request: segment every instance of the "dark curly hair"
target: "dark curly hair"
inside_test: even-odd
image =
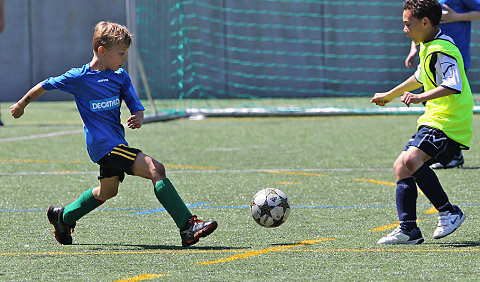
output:
[[[440,4],[437,0],[406,0],[403,6],[403,10],[411,10],[412,16],[418,19],[422,19],[425,17],[429,18],[433,26],[439,26],[442,14],[442,8]]]

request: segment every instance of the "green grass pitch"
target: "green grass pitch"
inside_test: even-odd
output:
[[[45,212],[48,205],[64,206],[72,202],[84,191],[97,185],[97,165],[88,160],[81,123],[73,102],[37,102],[30,105],[22,119],[16,120],[8,116],[8,104],[2,103],[2,119],[6,125],[0,129],[0,281],[129,281],[185,281],[196,278],[209,281],[249,281],[275,279],[284,281],[349,280],[477,280],[480,275],[480,241],[477,224],[480,217],[480,117],[474,115],[474,135],[471,150],[464,153],[465,168],[436,171],[452,202],[459,205],[467,215],[466,221],[455,233],[438,241],[432,238],[437,218],[425,196],[419,195],[417,213],[425,244],[410,246],[378,246],[375,241],[391,231],[397,221],[394,192],[392,163],[415,130],[417,115],[388,116],[285,118],[209,118],[198,121],[183,120],[146,124],[139,130],[126,130],[129,143],[167,165],[167,174],[192,212],[202,219],[216,219],[220,225],[214,233],[190,248],[182,248],[179,233],[174,223],[155,198],[152,185],[148,180],[127,176],[117,196],[80,220],[73,234],[74,245],[62,246],[56,242]],[[288,221],[278,228],[268,229],[257,225],[251,217],[248,207],[252,197],[259,189],[276,186],[288,195],[292,209]],[[368,104],[368,98],[361,98],[358,103]]]

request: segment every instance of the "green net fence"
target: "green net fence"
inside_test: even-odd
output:
[[[349,97],[370,96],[377,92],[388,90],[412,74],[413,70],[405,68],[404,63],[411,41],[403,32],[402,11],[403,1],[255,0],[136,0],[132,2],[134,11],[132,24],[135,35],[136,59],[130,62],[136,68],[137,90],[142,98],[152,96],[156,111],[167,114],[180,115],[200,114],[204,115],[293,114],[321,114],[325,112],[325,97]],[[480,40],[480,33],[473,28],[472,41],[472,67],[469,71],[470,84],[475,92],[480,86],[480,61],[476,53]]]

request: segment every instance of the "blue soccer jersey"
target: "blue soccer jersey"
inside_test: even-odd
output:
[[[128,73],[122,68],[116,71],[109,70],[103,71],[90,70],[90,64],[87,64],[80,68],[72,68],[64,74],[57,77],[52,77],[48,78],[42,82],[42,87],[46,90],[58,89],[73,94],[79,112],[83,121],[87,148],[89,155],[93,162],[97,162],[117,145],[122,144],[128,145],[125,139],[125,131],[120,119],[120,107],[124,100],[131,114],[144,109],[133,87]]]
[[[447,35],[451,37],[459,49],[462,55],[464,62],[465,68],[469,69],[471,65],[471,54],[470,50],[471,30],[472,21],[457,21],[459,22],[454,22],[440,25],[441,30]],[[451,8],[457,13],[465,13],[473,11],[477,11],[480,12],[480,0],[438,0],[442,5],[445,4]]]

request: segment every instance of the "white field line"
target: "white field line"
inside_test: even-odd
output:
[[[65,135],[71,134],[75,134],[84,133],[83,129],[75,129],[77,130],[73,130],[54,132],[45,134],[33,135],[17,137],[5,138],[0,138],[0,143],[11,142],[28,140],[42,138],[47,138]]]
[[[220,169],[216,170],[180,170],[168,171],[167,169],[167,174],[171,173],[175,174],[176,173],[182,174],[183,173],[241,173],[264,173],[274,171],[308,171],[329,172],[367,171],[386,171],[393,170],[390,168],[336,168],[332,169],[259,169],[237,170],[224,170]],[[23,175],[77,175],[94,174],[98,174],[98,171],[52,171],[48,172],[17,172],[7,173],[0,172],[0,175],[6,176]]]
[[[92,172],[94,171],[88,172],[79,172],[67,171],[69,172],[63,171],[52,171],[48,172],[14,172],[10,173],[6,172],[0,172],[0,176],[24,176],[43,175],[82,175],[93,174],[97,174],[99,173],[98,171]]]

